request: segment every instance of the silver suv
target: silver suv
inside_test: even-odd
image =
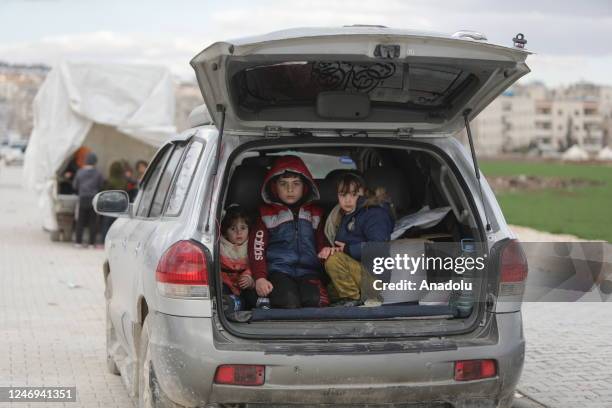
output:
[[[106,284],[108,369],[120,373],[131,395],[138,395],[141,406],[199,407],[236,406],[358,406],[509,407],[522,369],[525,348],[520,309],[527,267],[524,255],[507,225],[488,183],[480,177],[468,122],[517,79],[529,72],[520,42],[513,48],[493,45],[474,32],[460,32],[450,36],[376,27],[353,26],[334,29],[298,29],[211,45],[191,61],[213,123],[206,123],[201,110],[193,114],[194,127],[164,144],[150,164],[134,204],[120,191],[106,191],[95,196],[94,203],[97,213],[118,218],[107,235],[104,277]],[[288,154],[300,156],[313,174],[320,193],[318,205],[329,211],[336,199],[334,177],[346,170],[359,171],[370,185],[380,185],[388,190],[399,220],[428,209],[445,209],[445,216],[437,225],[411,229],[411,239],[469,242],[487,261],[468,303],[459,313],[448,301],[365,307],[245,311],[238,320],[224,313],[219,266],[219,221],[227,205],[237,202],[254,213],[260,204],[263,179],[275,159]],[[472,155],[452,136],[467,126]],[[390,243],[401,246],[405,235]]]

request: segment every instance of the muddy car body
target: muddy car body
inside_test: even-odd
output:
[[[120,372],[131,394],[138,394],[143,406],[218,406],[236,404],[267,406],[287,404],[350,406],[385,404],[454,407],[490,406],[509,407],[524,361],[524,344],[520,307],[526,265],[487,182],[478,179],[469,152],[452,136],[506,88],[528,71],[525,50],[492,45],[468,35],[445,36],[375,27],[348,27],[337,29],[305,29],[274,33],[267,36],[213,44],[191,61],[214,124],[196,125],[162,147],[150,165],[137,200],[130,206],[122,193],[103,192],[94,200],[99,213],[120,216],[107,235],[104,277],[106,282],[108,359],[111,371]],[[321,174],[316,176],[321,192],[329,190],[332,163],[351,163],[369,179],[404,181],[398,174],[406,174],[406,189],[413,192],[409,202],[396,204],[407,214],[424,205],[435,202],[450,206],[451,227],[479,242],[479,249],[490,261],[471,313],[461,317],[436,313],[398,318],[253,320],[246,324],[228,320],[221,310],[217,225],[224,208],[232,201],[257,208],[261,177],[276,156],[296,153],[312,159]],[[367,74],[379,81],[382,68],[393,71],[384,87],[379,83],[367,89],[353,79]],[[344,69],[334,84],[319,75]],[[268,85],[273,77],[282,85]]]

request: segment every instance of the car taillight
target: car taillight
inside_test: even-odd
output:
[[[263,385],[265,380],[265,366],[259,365],[223,365],[218,367],[215,376],[215,383],[220,384],[251,386]]]
[[[502,249],[500,255],[500,287],[499,296],[511,296],[522,295],[524,291],[524,287],[528,272],[528,266],[526,257],[520,243],[516,240],[510,240]]]
[[[170,247],[163,255],[158,264],[156,272],[156,277],[158,289],[162,295],[170,297],[209,298],[208,274],[206,258],[203,250],[196,244],[190,241],[179,241]]]
[[[497,373],[495,360],[467,360],[463,361],[455,361],[455,368],[454,379],[457,381],[468,381],[481,379],[495,377]]]

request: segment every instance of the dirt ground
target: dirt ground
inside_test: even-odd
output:
[[[521,242],[565,242],[586,241],[578,237],[572,235],[560,234],[554,234],[542,231],[539,231],[528,227],[511,225],[510,226]]]
[[[528,175],[519,175],[515,176],[490,176],[486,179],[496,193],[505,192],[514,192],[533,191],[547,189],[570,190],[577,188],[603,185],[603,182],[592,180],[577,178],[543,177]]]

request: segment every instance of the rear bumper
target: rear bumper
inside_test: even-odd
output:
[[[497,314],[496,318],[500,341],[493,345],[460,347],[456,350],[416,353],[373,354],[301,355],[266,354],[262,351],[250,351],[217,349],[214,345],[211,319],[207,318],[185,318],[156,313],[150,340],[153,365],[162,389],[169,398],[184,406],[204,406],[210,403],[322,404],[345,404],[354,406],[361,404],[449,403],[452,407],[505,406],[510,401],[519,378],[524,358],[524,343],[520,313]],[[265,384],[257,387],[222,385],[212,384],[216,368],[222,364],[260,364],[266,366]],[[492,358],[498,361],[498,377],[468,382],[457,382],[453,380],[454,360]]]

